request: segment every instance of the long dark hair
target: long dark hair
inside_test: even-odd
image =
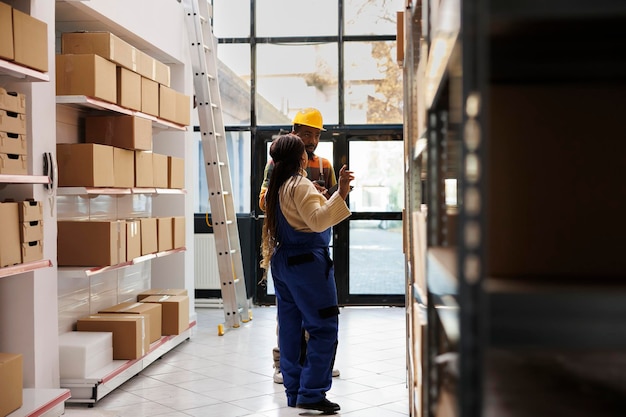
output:
[[[265,217],[263,226],[262,245],[262,251],[263,259],[261,262],[261,267],[267,270],[272,253],[278,242],[277,229],[277,215],[279,200],[279,192],[283,184],[293,177],[300,175],[302,170],[301,163],[302,156],[305,151],[305,146],[302,140],[298,136],[291,134],[284,134],[275,139],[270,148],[270,155],[274,163],[274,167],[269,180],[268,188],[265,198]]]

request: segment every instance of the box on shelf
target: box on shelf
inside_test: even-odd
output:
[[[155,59],[151,56],[144,52],[140,50],[136,49],[137,63],[138,63],[136,72],[142,76],[149,79],[154,80],[154,63]]]
[[[186,241],[185,228],[185,216],[175,216],[172,218],[173,238],[173,242],[174,248],[181,248],[186,246],[185,239]]]
[[[170,67],[167,65],[155,59],[154,66],[154,80],[160,84],[170,88]]]
[[[134,47],[110,32],[67,32],[61,34],[61,42],[62,54],[96,54],[132,71],[137,71],[136,50]]]
[[[5,202],[0,204],[0,235],[0,267],[8,266],[21,263],[21,251],[18,203],[14,202]]]
[[[0,58],[11,61],[14,59],[13,30],[12,8],[10,5],[0,2]]]
[[[141,111],[147,114],[158,117],[159,115],[159,85],[157,82],[144,77],[142,77],[141,84]]]
[[[21,354],[7,353],[0,353],[0,416],[6,416],[23,406],[23,357]]]
[[[24,114],[26,113],[26,98],[25,94],[15,92],[11,92],[4,89],[5,88],[0,87],[0,109],[12,112]]]
[[[82,95],[99,99],[113,103],[117,103],[117,82],[116,65],[100,56],[92,54],[73,54],[71,55],[56,55],[56,94],[60,96],[67,95]]]
[[[189,297],[186,295],[163,295],[161,296],[150,296],[145,298],[140,302],[147,303],[159,303],[162,307],[162,335],[177,335],[189,328]]]
[[[20,222],[20,233],[21,243],[28,242],[32,242],[36,241],[43,240],[43,220],[32,220],[34,221]]]
[[[140,218],[141,227],[141,254],[145,255],[158,252],[157,227],[157,218]]]
[[[25,134],[21,134],[4,132],[0,131],[0,153],[4,154],[23,155],[27,155],[28,153],[27,143]]]
[[[174,248],[173,243],[173,226],[172,217],[158,217],[157,220],[157,228],[158,250],[160,252],[170,250]]]
[[[0,174],[25,175],[28,173],[27,166],[27,159],[26,155],[8,154],[4,154],[0,153]]]
[[[20,222],[26,222],[43,220],[43,209],[41,201],[29,200],[19,202],[19,218]]]
[[[191,105],[191,100],[190,96],[183,94],[179,92],[176,92],[176,122],[187,127],[190,123]]]
[[[113,147],[99,144],[81,143],[75,144],[57,144],[58,178],[58,186],[109,187],[115,186],[115,179],[113,170],[114,164]]]
[[[124,302],[105,309],[101,309],[98,313],[129,314],[140,314],[146,316],[146,327],[148,335],[148,339],[150,343],[157,341],[161,338],[162,318],[162,306],[156,303]]]
[[[185,159],[171,156],[168,156],[168,188],[177,189],[183,189],[185,180],[184,165],[184,160]]]
[[[178,296],[188,296],[188,292],[186,289],[170,288],[157,288],[145,290],[137,294],[137,301],[141,301],[146,298],[152,296],[161,296],[165,295]]]
[[[146,320],[144,315],[136,314],[95,314],[78,319],[76,325],[77,331],[112,332],[113,354],[113,360],[130,360],[140,358],[149,352],[149,342],[146,329]]]
[[[48,27],[46,23],[16,9],[13,9],[13,32],[14,54],[14,62],[15,62],[42,72],[48,72],[48,42],[47,33]]]
[[[17,113],[0,109],[0,131],[12,133],[17,134],[26,134],[26,124],[27,118],[25,114]]]
[[[109,332],[71,331],[59,335],[59,357],[60,361],[59,366],[61,379],[83,379],[91,375],[108,365],[113,361],[113,334]]]
[[[157,188],[168,188],[168,156],[162,154],[154,153],[152,154],[153,172],[153,186]]]
[[[183,125],[188,125],[190,122],[190,97],[164,85],[159,85],[159,117],[166,120]]]
[[[58,228],[58,266],[106,266],[119,264],[126,261],[126,221],[109,221],[101,220],[83,221],[59,220],[57,224]]]
[[[141,222],[136,219],[126,219],[126,259],[130,261],[141,256]]]
[[[139,151],[135,151],[135,187],[154,187],[153,172],[153,156],[152,152]]]
[[[128,115],[121,115],[117,116],[94,116],[85,118],[85,141],[88,143],[97,143],[132,150],[141,150],[150,151],[152,148],[152,122],[148,119],[140,117]]]
[[[135,180],[134,175],[135,175],[134,168],[134,152],[131,150],[114,147],[113,150],[114,184],[115,187],[124,188],[130,188],[134,187]]]
[[[21,253],[22,263],[32,262],[43,259],[43,245],[42,240],[38,241],[34,241],[24,242],[21,245]]]
[[[141,110],[141,75],[122,67],[117,67],[117,104],[123,107],[134,110],[139,111]]]

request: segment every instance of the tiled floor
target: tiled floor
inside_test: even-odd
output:
[[[252,320],[237,329],[227,330],[224,336],[218,336],[217,326],[224,321],[223,310],[214,308],[197,308],[197,329],[193,336],[101,400],[92,408],[76,404],[66,405],[66,415],[73,417],[136,417],[149,416],[172,417],[229,417],[242,416],[267,417],[312,416],[320,413],[287,407],[283,386],[273,382],[272,349],[276,344],[276,307],[254,307]],[[358,417],[385,417],[408,416],[408,394],[406,384],[406,358],[405,313],[404,308],[363,307],[347,307],[340,310],[340,339],[335,367],[341,371],[340,377],[334,379],[327,398],[340,404],[342,410],[336,415]]]

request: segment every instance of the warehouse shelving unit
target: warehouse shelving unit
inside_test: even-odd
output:
[[[622,110],[626,87],[626,58],[615,52],[626,47],[626,4],[618,1],[575,2],[444,0],[409,2],[408,34],[421,36],[421,50],[405,71],[415,75],[425,108],[419,109],[419,98],[412,102],[405,118],[410,121],[414,112],[427,121],[425,130],[412,129],[407,148],[408,176],[425,187],[413,186],[409,193],[410,215],[415,215],[423,201],[427,207],[427,248],[423,257],[427,291],[425,296],[414,290],[412,310],[428,305],[426,354],[423,360],[424,402],[411,411],[416,416],[619,416],[626,399],[623,350],[626,345],[626,293],[622,236],[625,204],[621,169],[626,164]],[[420,250],[413,239],[410,260],[419,268]],[[452,180],[456,180],[455,205],[449,201]],[[426,152],[418,152],[420,137],[428,138]],[[409,286],[418,287],[415,275],[408,277]],[[407,234],[418,233],[413,221]]]

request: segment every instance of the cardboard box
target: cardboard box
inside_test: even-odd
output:
[[[157,230],[158,248],[158,252],[161,252],[173,249],[173,226],[172,217],[158,217],[157,220]]]
[[[152,157],[153,169],[153,186],[157,188],[168,188],[168,156],[161,154],[153,153]]]
[[[149,352],[149,340],[147,336],[147,329],[145,316],[138,314],[94,314],[77,320],[76,329],[80,331],[111,332],[113,345],[113,360],[130,360],[140,358]]]
[[[100,56],[92,54],[77,55],[56,55],[56,94],[60,96],[67,95],[82,95],[99,99],[113,103],[117,103],[117,82],[116,65]]]
[[[123,107],[139,111],[141,110],[141,76],[138,74],[122,67],[117,67],[117,104]]]
[[[58,255],[58,266],[104,266],[120,264],[126,261],[126,221],[71,221],[58,221]]]
[[[146,327],[148,335],[148,339],[150,343],[157,341],[161,338],[162,320],[162,305],[155,303],[125,302],[108,308],[100,310],[99,313],[128,314],[140,314],[146,316]]]
[[[191,100],[190,96],[183,94],[179,92],[176,92],[176,111],[175,122],[180,124],[186,126],[190,124]]]
[[[152,152],[139,151],[135,151],[135,187],[154,187],[153,172],[153,156]]]
[[[151,289],[145,290],[137,295],[137,301],[143,301],[145,298],[153,296],[162,296],[166,295],[177,296],[188,296],[188,292],[186,289],[168,288],[157,288],[155,289]]]
[[[130,150],[114,147],[113,152],[114,180],[114,186],[121,188],[130,188],[134,187],[135,180],[134,177],[134,152]]]
[[[0,2],[0,58],[10,61],[14,59],[13,23],[12,12],[12,7],[7,4]]]
[[[20,222],[26,222],[43,220],[43,209],[41,201],[27,200],[25,201],[19,202],[19,218]]]
[[[136,49],[131,45],[109,32],[67,32],[61,34],[61,42],[62,54],[96,54],[123,67],[132,71],[137,71],[137,58]]]
[[[141,93],[141,111],[147,114],[159,117],[159,84],[156,82],[150,79],[142,77],[141,84],[142,82]]]
[[[157,218],[140,218],[141,227],[141,254],[145,255],[158,252],[157,223]]]
[[[16,113],[4,110],[0,110],[0,131],[12,133],[17,134],[26,134],[26,122],[27,118],[25,114]]]
[[[154,80],[160,84],[170,88],[170,67],[167,65],[155,59],[154,64]]]
[[[22,222],[19,224],[21,225],[20,230],[21,243],[28,242],[32,242],[36,241],[43,240],[43,221],[39,220],[38,221]]]
[[[113,334],[109,332],[71,331],[59,335],[59,357],[60,361],[59,366],[61,379],[84,379],[113,362]]]
[[[126,115],[119,116],[98,116],[85,118],[85,141],[88,143],[96,143],[118,147],[130,150],[141,150],[150,151],[152,148],[152,121],[141,117]]]
[[[113,187],[115,184],[113,147],[99,144],[83,143],[76,144],[57,144],[58,178],[58,186],[64,186],[105,187]]]
[[[19,220],[18,207],[18,203],[12,202],[0,203],[0,232],[0,267],[3,267],[21,263],[21,249]]]
[[[24,175],[28,175],[27,163],[27,159],[25,155],[7,154],[0,154],[0,174]]]
[[[48,42],[47,33],[48,27],[46,23],[16,9],[13,9],[13,31],[14,53],[14,62],[15,62],[42,72],[48,72]]]
[[[184,163],[184,159],[171,156],[168,156],[168,183],[167,187],[175,189],[183,189],[184,187],[185,180]]]
[[[126,257],[127,261],[137,258],[141,256],[141,222],[136,219],[130,219],[126,221]]]
[[[154,77],[155,69],[154,58],[146,53],[140,50],[136,50],[137,60],[138,64],[137,73],[141,75],[142,77],[147,78],[154,81],[155,75]]]
[[[23,406],[23,358],[21,354],[5,353],[0,353],[0,416],[5,416],[18,409]]]
[[[21,245],[21,257],[22,263],[32,262],[43,259],[43,239],[38,241],[34,241],[24,242]]]
[[[164,85],[159,85],[159,117],[172,122],[176,120],[177,95],[175,90]]]
[[[173,244],[174,248],[181,248],[186,246],[185,218],[184,216],[176,216],[172,218],[173,234]]]
[[[143,303],[159,303],[162,307],[162,335],[177,335],[189,328],[189,297],[185,295],[184,296],[168,295],[164,295],[162,296],[151,296],[147,297],[142,300]]]
[[[5,110],[10,112],[14,112],[24,114],[26,113],[26,98],[25,94],[14,92],[10,92],[1,87],[0,88],[0,109]]]
[[[4,154],[23,155],[27,155],[28,153],[26,135],[22,134],[10,133],[0,131],[0,153]]]

